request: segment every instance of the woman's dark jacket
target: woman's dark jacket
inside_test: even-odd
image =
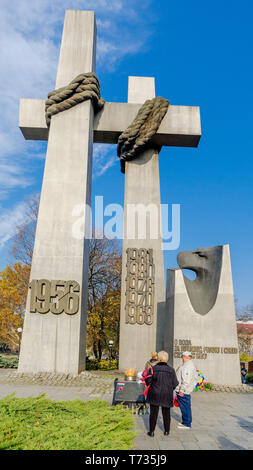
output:
[[[173,391],[176,387],[178,385],[178,381],[176,375],[175,370],[166,363],[164,362],[160,362],[153,367],[153,376],[149,378],[146,378],[145,383],[150,386],[147,397],[147,402],[153,405],[165,407],[173,407]],[[148,375],[151,375],[151,370],[149,370]]]

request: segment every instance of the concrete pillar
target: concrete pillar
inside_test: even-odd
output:
[[[126,162],[125,177],[124,222],[124,235],[122,257],[122,276],[120,338],[119,366],[122,371],[134,367],[137,372],[143,370],[146,362],[150,357],[151,352],[161,349],[163,345],[163,323],[165,298],[164,279],[164,267],[161,236],[160,231],[160,193],[158,153],[153,148],[140,154],[138,158],[130,162]],[[149,324],[139,324],[133,317],[133,324],[126,322],[128,317],[126,309],[131,305],[130,292],[135,304],[132,309],[136,311],[142,302],[142,296],[140,292],[143,288],[143,283],[140,275],[139,286],[134,289],[129,284],[129,264],[126,251],[131,249],[139,249],[152,250],[153,263],[153,283],[149,280],[149,287],[145,287],[151,290],[153,295],[152,318],[147,319]],[[155,96],[155,87],[154,78],[146,77],[129,77],[128,103],[142,102]],[[143,221],[138,224],[132,225],[137,218],[129,216],[132,205],[144,204],[144,209],[154,209],[157,215],[156,223],[150,225],[150,214],[149,210],[142,212],[144,216]],[[143,239],[138,239],[138,228],[143,230],[145,223],[147,231]],[[153,239],[154,235],[153,230],[157,232],[157,237]],[[143,323],[143,317],[141,316],[139,323]],[[137,263],[140,269],[141,263]],[[130,257],[131,252],[127,251]]]
[[[91,204],[91,187],[93,132],[93,108],[89,100],[73,108],[52,117],[50,129],[35,241],[30,280],[48,280],[52,286],[52,281],[75,281],[80,285],[78,311],[74,314],[63,313],[55,314],[50,311],[43,313],[31,311],[31,289],[29,289],[19,364],[19,372],[32,372],[43,371],[69,373],[77,373],[85,368],[85,344],[87,313],[87,288],[89,257],[89,240],[77,239],[72,236],[72,225],[75,220],[72,215],[73,208],[80,204]],[[95,71],[96,31],[94,12],[80,11],[67,11],[65,20],[56,85],[56,88],[64,86],[80,73]],[[58,292],[62,295],[62,287]]]

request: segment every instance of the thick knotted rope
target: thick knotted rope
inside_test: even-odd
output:
[[[151,138],[155,135],[160,125],[163,118],[167,112],[169,105],[169,101],[161,97],[157,97],[146,101],[140,109],[136,117],[129,127],[121,134],[118,140],[117,154],[120,159],[122,173],[125,173],[125,162],[132,160],[137,157],[140,152],[149,146]],[[155,147],[153,143],[151,147]]]
[[[95,111],[101,109],[104,105],[105,101],[100,96],[100,85],[97,77],[95,73],[91,72],[90,73],[80,74],[66,86],[53,91],[48,94],[48,100],[46,100],[46,106],[45,110],[46,114],[46,122],[48,127],[50,128],[51,116],[68,109],[86,100],[91,99],[93,103]]]
[[[121,165],[121,171],[125,174],[125,162],[132,160],[137,157],[140,152],[149,146],[151,140],[157,131],[169,107],[169,101],[161,97],[157,97],[146,101],[140,109],[135,119],[131,124],[120,136],[118,140],[117,153],[120,159]],[[91,99],[94,107],[95,112],[101,109],[104,105],[105,101],[100,95],[100,86],[99,81],[95,73],[91,72],[89,73],[81,74],[71,81],[69,85],[55,90],[49,93],[45,108],[47,126],[50,127],[51,117],[84,101]]]

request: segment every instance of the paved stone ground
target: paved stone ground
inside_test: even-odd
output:
[[[193,421],[191,430],[183,430],[177,429],[178,422],[181,422],[181,414],[178,408],[171,409],[171,431],[169,436],[163,436],[163,426],[161,412],[159,415],[154,438],[147,436],[149,417],[146,415],[137,417],[137,425],[141,432],[135,441],[135,448],[141,450],[154,449],[165,450],[253,450],[253,394],[248,394],[213,392],[196,392],[192,394],[192,407]]]
[[[69,400],[80,399],[84,401],[96,398],[103,399],[111,403],[112,401],[114,386],[114,379],[120,375],[111,372],[85,372],[81,380],[75,378],[71,378],[63,381],[61,383],[49,374],[47,378],[43,376],[43,380],[25,376],[15,377],[18,372],[14,369],[0,369],[0,399],[14,392],[16,397],[21,398],[31,396],[35,397],[40,394],[45,393],[47,397],[53,400]]]
[[[135,416],[136,428],[140,432],[134,443],[134,450],[141,450],[253,450],[253,393],[230,393],[207,391],[209,392],[196,392],[192,394],[193,425],[191,430],[177,430],[177,425],[181,420],[181,415],[178,408],[172,408],[171,413],[172,418],[171,425],[171,432],[169,436],[164,436],[161,412],[159,416],[154,438],[150,438],[147,434],[149,421],[149,415]],[[103,399],[112,402],[113,382],[116,375],[109,373],[102,373],[96,374],[88,380],[87,386],[83,384],[79,386],[49,385],[26,383],[12,383],[7,375],[6,371],[0,370],[0,398],[13,393],[18,397],[36,396],[44,392],[51,400],[73,400],[77,398],[85,401],[95,398]]]

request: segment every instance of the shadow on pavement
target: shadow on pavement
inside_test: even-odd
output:
[[[182,422],[181,415],[172,409],[171,410],[171,418],[175,419],[175,422],[176,420],[179,424],[180,423]]]
[[[251,433],[253,433],[253,421],[253,417],[249,417],[252,421],[248,421],[247,419],[234,415],[231,415],[232,417],[237,419],[237,421],[238,425],[246,430]]]
[[[232,441],[222,436],[219,436],[217,439],[219,443],[221,450],[247,450],[247,449],[243,447],[233,443]]]
[[[140,419],[141,417],[148,433],[149,429],[149,415],[145,414],[147,415],[139,415]],[[164,431],[163,420],[161,416],[159,415],[157,420],[156,429],[159,428],[163,433]],[[173,418],[172,415],[171,417]],[[160,411],[159,412],[160,414]]]

